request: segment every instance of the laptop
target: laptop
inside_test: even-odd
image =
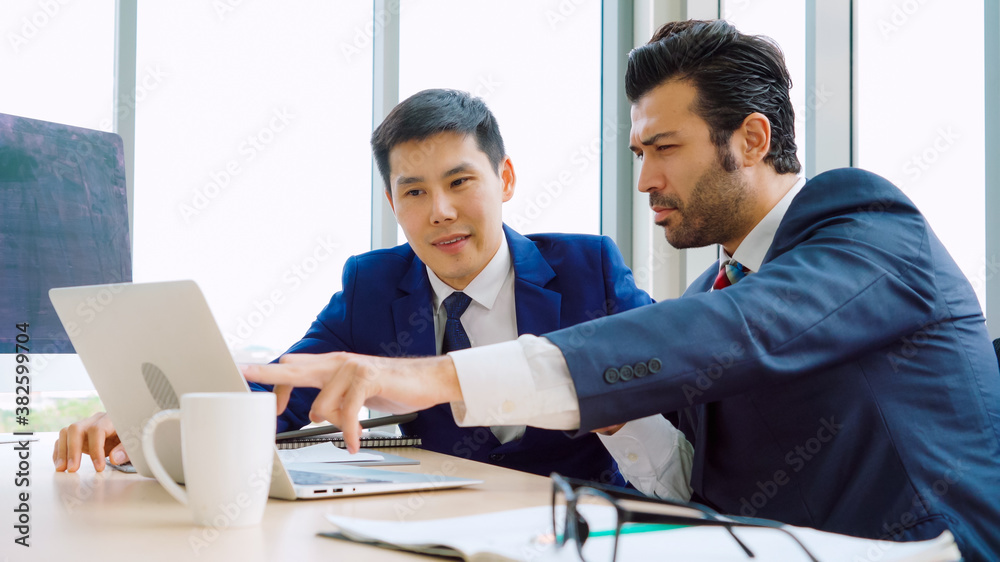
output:
[[[152,477],[142,451],[141,436],[146,421],[159,410],[179,407],[178,397],[189,392],[251,392],[235,363],[199,287],[192,280],[141,284],[123,283],[50,289],[49,297],[100,397],[137,472]],[[276,449],[269,496],[286,500],[452,488],[482,483],[478,480],[428,474],[395,472],[371,468],[314,463],[283,466]],[[177,482],[183,483],[179,423],[165,422],[157,433],[154,446],[169,475]]]

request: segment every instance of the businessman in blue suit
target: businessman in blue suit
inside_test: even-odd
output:
[[[457,91],[427,89],[398,104],[372,135],[373,152],[385,184],[387,197],[409,243],[349,258],[344,268],[342,286],[302,339],[290,348],[287,354],[318,354],[340,351],[387,357],[422,357],[456,349],[450,340],[449,296],[466,294],[472,299],[454,326],[466,333],[461,348],[515,339],[522,334],[539,334],[651,303],[647,294],[638,289],[615,244],[607,237],[564,234],[521,235],[501,223],[501,205],[514,194],[515,175],[493,115],[482,101]],[[404,434],[420,436],[425,449],[539,474],[561,471],[590,480],[620,482],[613,460],[595,435],[574,439],[561,432],[520,426],[464,428],[456,426],[449,406],[439,405],[420,412],[416,421],[401,425]],[[278,431],[306,426],[318,390],[301,388],[292,393],[288,407],[278,419]]]
[[[886,180],[857,169],[834,170],[806,181],[797,176],[790,83],[780,50],[770,40],[742,34],[725,21],[667,23],[648,44],[630,53],[625,89],[632,103],[631,149],[643,161],[638,183],[671,244],[680,248],[719,244],[724,258],[695,282],[683,297],[516,342],[455,352],[429,360],[397,360],[374,371],[369,357],[330,357],[300,373],[279,365],[247,372],[251,379],[324,387],[330,392],[322,416],[334,421],[353,415],[363,402],[399,411],[450,401],[460,423],[475,424],[507,403],[505,422],[584,431],[627,432],[653,456],[664,448],[653,443],[666,420],[657,416],[626,422],[661,411],[676,419],[695,449],[691,482],[697,500],[736,515],[756,516],[857,536],[898,540],[930,539],[950,530],[966,560],[1000,560],[1000,375],[974,291],[912,202]],[[509,387],[484,394],[476,390],[496,373],[468,365],[522,354],[526,369],[508,369]],[[558,388],[561,379],[575,398],[534,405],[523,389],[540,384],[551,390]],[[351,428],[349,448],[356,449],[357,428]]]
[[[521,235],[502,224],[501,205],[513,195],[516,177],[494,117],[483,102],[462,92],[427,89],[398,104],[372,135],[373,152],[386,186],[386,195],[409,243],[352,257],[344,266],[342,291],[335,294],[301,340],[288,349],[290,354],[319,354],[344,351],[383,357],[434,356],[441,352],[511,340],[523,334],[539,334],[651,303],[649,295],[638,289],[615,244],[607,237],[564,234]],[[544,475],[557,471],[589,480],[623,484],[612,457],[594,434],[575,440],[562,432],[486,421],[479,428],[459,428],[448,406],[440,405],[421,412],[416,420],[402,426],[403,433],[421,437],[425,449]],[[91,453],[96,468],[103,469],[103,455],[121,452],[107,419],[101,414],[65,429],[54,454],[58,469],[76,470],[81,450]],[[295,390],[287,408],[277,420],[278,432],[308,425],[310,412],[319,391],[305,388]],[[448,302],[465,299],[453,316]]]

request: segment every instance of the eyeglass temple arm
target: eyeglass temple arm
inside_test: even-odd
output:
[[[786,534],[796,542],[809,557],[811,562],[818,562],[809,550],[794,533],[787,529],[785,525],[776,521],[765,519],[749,517],[739,517],[733,516],[732,520],[740,526],[747,526],[777,529]]]
[[[760,525],[760,527],[772,528],[781,531],[789,536],[793,541],[797,543],[800,548],[806,553],[810,560],[810,562],[819,562],[816,558],[811,552],[800,540],[796,535],[787,529],[782,526],[766,526]]]
[[[630,511],[626,511],[619,516],[621,522],[650,523],[670,524],[694,526],[717,526],[725,528],[730,535],[741,548],[749,558],[755,558],[755,554],[750,549],[732,530],[732,526],[740,526],[740,524],[717,520],[709,519],[700,519],[662,514],[656,514]],[[814,560],[810,562],[818,562]]]
[[[733,528],[742,527],[766,528],[780,531],[789,536],[802,550],[808,557],[811,562],[819,562],[816,558],[797,536],[782,525],[777,523],[771,524],[764,524],[757,522],[731,521],[716,519],[699,519],[663,514],[646,513],[627,510],[622,510],[619,516],[620,521],[625,522],[671,524],[697,526],[723,526],[750,558],[755,558],[754,554],[742,540],[734,533]]]

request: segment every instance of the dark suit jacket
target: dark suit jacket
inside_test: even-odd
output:
[[[930,538],[950,528],[967,560],[1000,559],[1000,375],[977,299],[969,283],[910,200],[886,180],[858,169],[827,171],[808,182],[790,205],[759,271],[727,289],[708,293],[716,270],[711,267],[680,298],[599,320],[585,330],[571,328],[546,335],[565,353],[579,398],[582,431],[660,412],[679,412],[680,426],[695,446],[692,485],[697,498],[727,513],[763,517],[856,536],[902,539]]]
[[[336,293],[300,342],[292,346],[287,353],[319,353],[343,351],[382,356],[433,356],[436,352],[433,318],[433,291],[422,262],[406,244],[390,249],[378,250],[350,258],[344,267],[342,292]],[[515,274],[515,305],[518,334],[539,334],[651,303],[649,296],[638,288],[617,247],[608,237],[565,234],[542,234],[525,237],[504,226]],[[427,449],[547,476],[553,471],[591,480],[621,483],[614,461],[594,434],[574,439],[560,432],[528,427],[522,439],[502,445],[488,428],[458,428],[447,404],[420,412],[418,419],[403,426],[404,433],[418,435]],[[308,412],[318,391],[311,389],[295,389],[288,410],[278,418],[278,431],[298,428],[308,423]]]

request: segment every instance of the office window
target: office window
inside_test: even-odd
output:
[[[147,93],[136,105],[134,280],[138,282],[191,278],[198,282],[237,361],[269,361],[299,339],[340,286],[342,265],[349,256],[369,250],[371,162],[368,140],[371,130],[373,9],[371,2],[328,2],[324,1],[219,3],[183,1],[139,3],[138,19],[137,82]]]
[[[985,171],[983,2],[969,0],[944,3],[897,2],[890,0],[856,2],[856,118],[857,166],[879,174],[896,184],[914,201],[975,288],[982,306],[985,302]],[[964,22],[959,25],[942,25],[942,22]]]
[[[578,2],[523,0],[497,2],[448,0],[438,2],[402,2],[400,25],[400,100],[426,88],[453,88],[467,91],[483,99],[495,114],[518,177],[514,198],[504,205],[504,222],[523,233],[557,231],[598,234],[600,227],[600,148],[601,2],[595,1]]]
[[[115,0],[97,0],[82,3],[42,2],[35,0],[8,0],[0,4],[0,19],[3,23],[3,45],[0,49],[0,66],[3,70],[4,87],[0,89],[0,112],[63,124],[110,131],[113,108],[114,44]]]
[[[806,92],[806,42],[805,27],[806,19],[805,2],[798,0],[758,0],[754,2],[747,0],[723,0],[722,5],[723,18],[736,25],[741,32],[749,34],[764,35],[774,40],[781,47],[792,82],[790,95],[795,115],[795,136],[798,158],[804,174],[806,164],[805,137],[805,124],[807,103],[817,104],[823,102],[826,93],[820,91]]]
[[[0,88],[0,113],[95,129],[110,130],[113,110],[114,38],[114,0],[98,0],[80,3],[40,2],[33,0],[11,0],[0,3],[0,21],[4,22],[3,44],[0,48],[0,66],[4,73],[4,87]],[[0,350],[0,371],[11,375],[0,378],[0,432],[24,430],[53,430],[87,415],[101,406],[78,357],[71,354],[31,354],[31,394],[29,426],[21,426],[16,423],[14,372],[17,365],[14,350]],[[5,319],[4,330],[13,330],[16,319]]]

